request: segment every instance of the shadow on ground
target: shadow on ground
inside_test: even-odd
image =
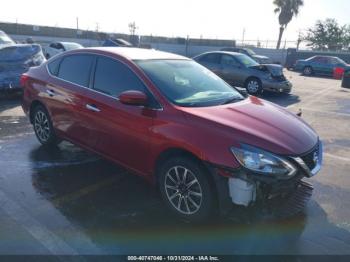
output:
[[[261,98],[269,101],[279,105],[283,107],[287,107],[289,106],[300,102],[300,100],[299,96],[292,94],[285,94],[270,92],[264,92],[261,96]]]
[[[3,93],[0,93],[0,112],[10,109],[11,109],[20,105],[21,103],[21,95],[19,94],[4,95]]]

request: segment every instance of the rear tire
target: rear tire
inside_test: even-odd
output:
[[[158,185],[163,199],[170,211],[179,217],[191,222],[198,221],[204,221],[211,217],[215,212],[216,196],[208,178],[208,174],[204,167],[202,167],[200,163],[190,158],[180,157],[175,157],[167,160],[163,163],[159,169],[158,176]]]
[[[303,71],[303,75],[308,76],[309,76],[313,75],[313,71],[312,67],[308,66],[304,67]]]
[[[253,77],[249,78],[248,78],[245,83],[245,89],[247,90],[248,94],[253,95],[258,95],[262,93],[263,92],[262,81],[261,83],[260,79]]]
[[[42,145],[50,147],[56,147],[61,141],[55,134],[53,127],[52,122],[48,113],[44,106],[40,105],[39,105],[34,108],[32,121],[35,133],[37,138]]]

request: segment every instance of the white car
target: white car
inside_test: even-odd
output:
[[[84,48],[83,46],[77,43],[73,42],[53,42],[47,47],[46,47],[44,52],[47,59],[48,59],[58,54],[66,51],[71,50],[77,49]]]

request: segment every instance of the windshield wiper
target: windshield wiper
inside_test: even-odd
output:
[[[222,103],[220,104],[223,105],[228,104],[239,101],[244,100],[244,98],[237,97],[233,97],[231,98],[230,98],[226,100]]]

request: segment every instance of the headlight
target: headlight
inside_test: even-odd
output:
[[[246,168],[257,173],[268,175],[273,175],[277,176],[281,178],[289,178],[295,175],[297,170],[290,162],[280,157],[273,154],[251,146],[242,144],[240,148],[232,147],[231,150],[234,155],[241,165]]]

